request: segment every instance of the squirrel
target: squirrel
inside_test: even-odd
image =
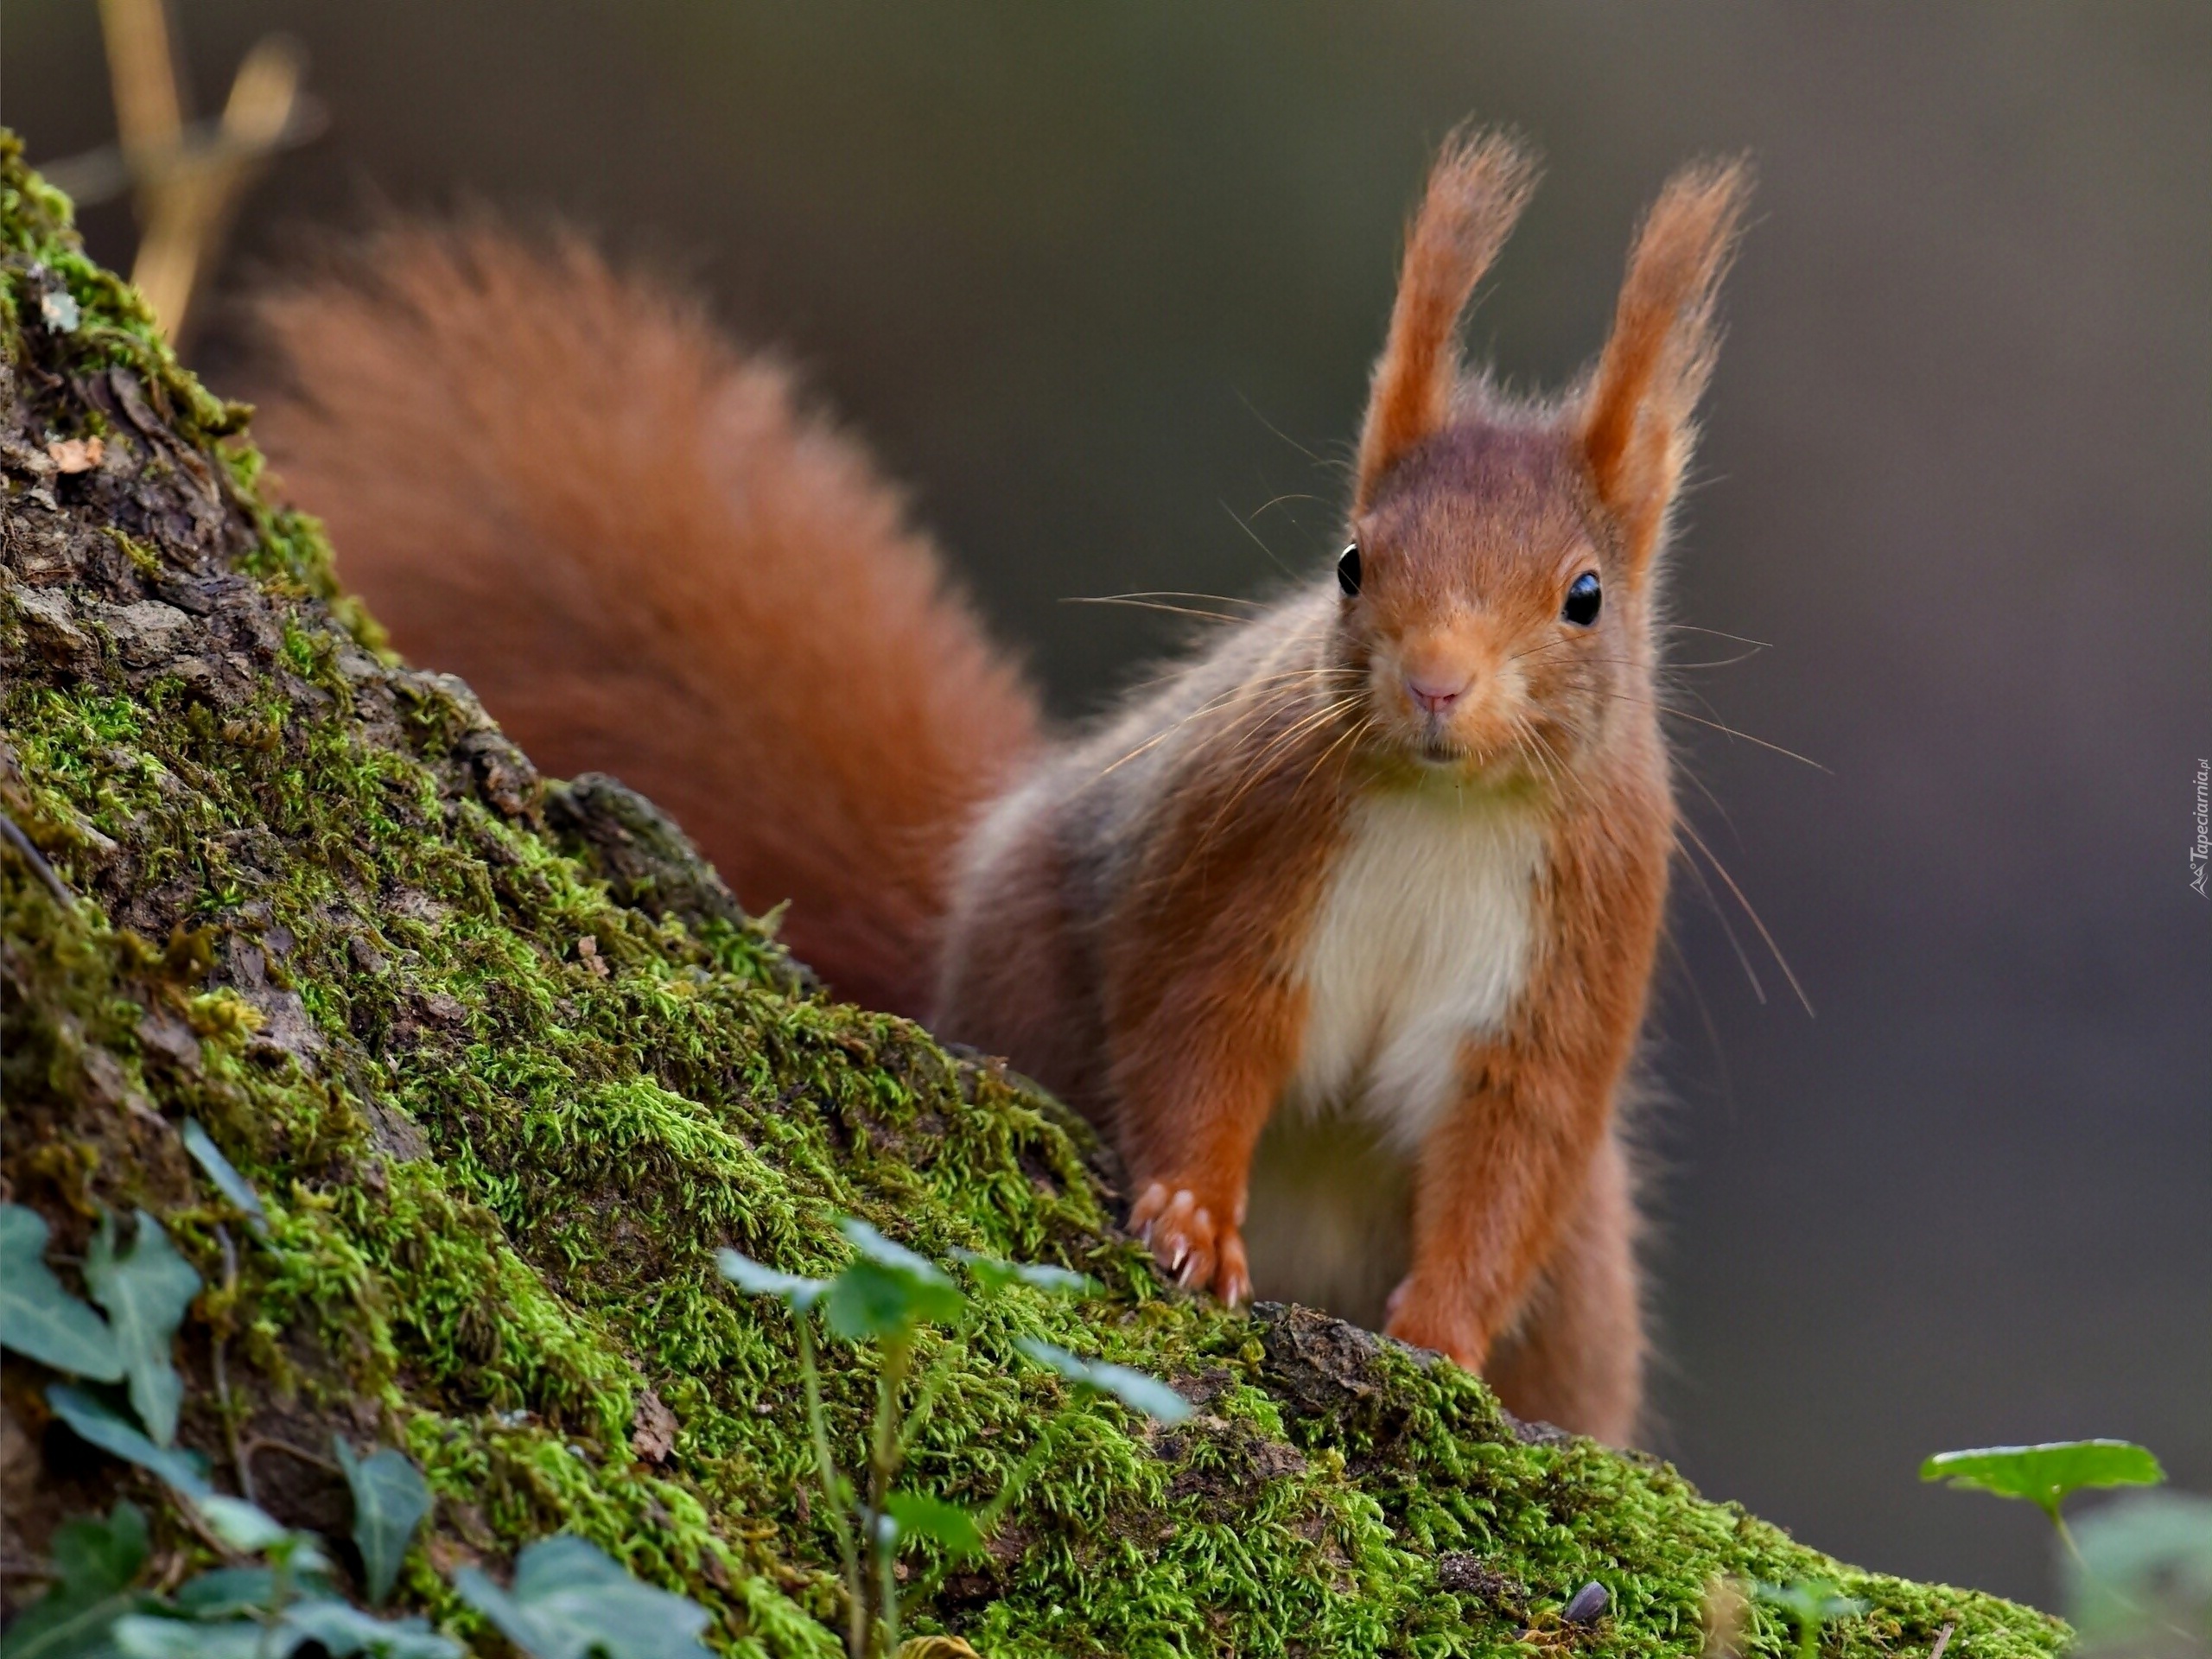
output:
[[[1413,218],[1357,446],[1344,546],[1332,569],[1256,611],[1087,728],[1052,734],[1018,662],[994,643],[899,493],[771,356],[739,351],[693,306],[612,268],[579,236],[530,245],[489,222],[385,225],[356,254],[262,293],[252,316],[288,372],[263,402],[257,429],[292,499],[327,522],[346,575],[410,655],[463,675],[541,766],[613,770],[674,812],[749,907],[790,900],[784,937],[839,992],[1008,1059],[1092,1117],[1119,1150],[1135,1198],[1128,1220],[1168,1274],[1234,1306],[1258,1291],[1357,1319],[1485,1376],[1509,1409],[1622,1445],[1637,1431],[1645,1357],[1633,1160],[1623,1116],[1663,914],[1676,817],[1654,681],[1662,554],[1717,342],[1716,295],[1741,227],[1749,177],[1741,162],[1695,163],[1668,181],[1634,239],[1610,335],[1591,372],[1555,398],[1521,401],[1459,362],[1459,320],[1535,182],[1531,153],[1509,135],[1463,130],[1443,145]]]

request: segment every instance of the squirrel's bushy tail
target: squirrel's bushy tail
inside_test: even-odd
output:
[[[254,323],[283,366],[255,425],[289,499],[328,524],[343,579],[362,594],[410,659],[461,675],[538,764],[558,774],[610,771],[671,811],[752,909],[791,900],[784,937],[844,996],[904,1013],[926,1002],[951,853],[970,817],[1039,740],[1039,708],[1018,667],[993,645],[900,498],[857,445],[802,405],[785,367],[736,349],[694,308],[648,283],[618,275],[580,238],[534,246],[490,224],[388,226],[353,254],[258,297]]]

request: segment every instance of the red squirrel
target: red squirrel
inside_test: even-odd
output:
[[[535,250],[488,226],[387,227],[354,264],[264,294],[257,315],[293,376],[264,406],[258,429],[295,498],[329,522],[345,573],[418,659],[461,672],[543,766],[614,770],[675,812],[750,906],[791,899],[785,936],[841,992],[1008,1058],[1091,1116],[1116,1144],[1135,1192],[1129,1220],[1168,1273],[1233,1305],[1259,1292],[1325,1306],[1481,1371],[1512,1409],[1619,1444],[1635,1433],[1643,1366],[1632,1172],[1620,1121],[1663,912],[1675,815],[1654,678],[1661,557],[1716,342],[1715,296],[1740,226],[1748,181],[1740,164],[1695,165],[1668,183],[1636,238],[1609,339],[1591,373],[1554,400],[1516,401],[1458,362],[1459,321],[1534,184],[1533,160],[1510,137],[1475,132],[1444,146],[1414,219],[1361,434],[1344,548],[1332,569],[1238,623],[1091,728],[1058,736],[863,452],[800,401],[785,369],[728,346],[696,311],[608,268],[578,239]]]

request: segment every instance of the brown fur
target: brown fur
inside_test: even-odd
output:
[[[256,319],[300,388],[264,397],[256,430],[291,495],[328,522],[346,578],[412,658],[462,675],[538,762],[560,774],[608,769],[671,810],[753,909],[791,901],[785,936],[836,988],[855,999],[912,1014],[926,1002],[950,851],[975,810],[1038,743],[1038,710],[1022,677],[948,585],[938,554],[859,447],[799,405],[791,374],[772,361],[738,354],[698,313],[651,283],[618,276],[579,238],[540,250],[480,225],[387,227],[340,269],[263,295]]]
[[[1692,436],[1688,419],[1712,359],[1713,292],[1740,211],[1740,169],[1696,168],[1668,187],[1632,254],[1617,333],[1588,386],[1554,408],[1514,405],[1457,372],[1458,315],[1524,198],[1534,168],[1503,139],[1473,137],[1446,147],[1409,235],[1401,289],[1366,421],[1351,524],[1365,569],[1358,599],[1319,584],[1245,626],[1001,800],[972,842],[957,895],[938,1017],[950,1031],[1014,1052],[1112,1125],[1139,1193],[1131,1218],[1173,1270],[1233,1301],[1250,1289],[1241,1235],[1254,1149],[1297,1064],[1306,1006],[1299,957],[1353,803],[1372,791],[1414,787],[1425,765],[1538,800],[1546,827],[1535,960],[1503,1028],[1465,1045],[1459,1096],[1416,1154],[1409,1274],[1392,1300],[1390,1330],[1492,1374],[1515,1408],[1619,1440],[1634,1432],[1644,1351],[1634,1257],[1635,1207],[1615,1105],[1631,1061],[1662,915],[1675,816],[1654,687],[1654,559]],[[1605,608],[1587,631],[1559,620],[1566,588],[1586,569],[1602,575]],[[1416,706],[1408,680],[1464,690],[1444,718]]]
[[[1461,1040],[1444,1101],[1413,1151],[1409,1262],[1388,1328],[1490,1373],[1515,1408],[1619,1441],[1634,1432],[1643,1363],[1630,1173],[1618,1118],[1661,924],[1675,821],[1653,684],[1656,564],[1712,355],[1713,296],[1740,216],[1741,169],[1693,168],[1668,187],[1635,245],[1613,335],[1589,382],[1554,406],[1511,404],[1457,369],[1458,318],[1527,194],[1534,166],[1510,140],[1474,136],[1446,146],[1416,218],[1364,427],[1350,522],[1365,574],[1356,598],[1319,581],[1236,627],[1091,731],[1035,751],[1031,704],[942,588],[934,559],[852,450],[790,413],[786,382],[704,341],[696,326],[569,249],[551,268],[494,245],[421,237],[386,244],[405,305],[323,285],[289,296],[269,315],[342,420],[282,410],[276,448],[304,501],[330,515],[354,575],[411,646],[480,680],[490,705],[554,765],[613,762],[694,823],[751,903],[792,896],[791,936],[848,990],[912,1007],[914,948],[941,919],[933,1018],[945,1033],[1007,1054],[1109,1128],[1138,1189],[1131,1219],[1173,1272],[1234,1302],[1252,1288],[1243,1237],[1254,1151],[1299,1066],[1313,1007],[1304,964],[1316,912],[1365,810],[1426,789],[1489,802],[1539,827],[1537,873],[1520,895],[1533,944],[1506,1012]],[[495,592],[534,564],[530,610],[485,625],[441,608]],[[1603,578],[1604,607],[1589,627],[1562,620],[1562,596],[1584,571]]]
[[[1630,558],[1641,564],[1661,542],[1665,512],[1675,498],[1695,433],[1692,416],[1710,376],[1719,339],[1713,318],[1719,287],[1735,251],[1749,181],[1748,168],[1738,162],[1709,163],[1687,169],[1669,181],[1644,222],[1633,250],[1611,333],[1584,404],[1582,439],[1597,488],[1618,518]]]
[[[1536,170],[1528,153],[1505,136],[1465,130],[1447,142],[1432,170],[1424,199],[1408,232],[1388,340],[1375,372],[1358,455],[1357,509],[1369,505],[1375,485],[1407,449],[1445,426],[1460,377],[1456,347],[1459,320],[1479,280],[1503,245],[1536,181]]]

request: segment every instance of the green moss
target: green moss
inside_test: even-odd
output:
[[[828,1271],[845,1255],[833,1220],[854,1213],[940,1261],[956,1246],[1084,1268],[1107,1288],[1090,1303],[994,1302],[961,1338],[955,1382],[918,1436],[912,1478],[959,1499],[988,1498],[1062,1395],[1012,1344],[1030,1333],[1175,1379],[1204,1410],[1169,1433],[1103,1404],[1085,1409],[984,1565],[954,1575],[919,1621],[959,1629],[990,1656],[1694,1651],[1709,1578],[1832,1576],[1875,1610],[1839,1629],[1833,1653],[1921,1653],[1949,1621],[1985,1659],[2055,1651],[2059,1627],[1993,1599],[1853,1572],[1691,1488],[1667,1466],[1567,1440],[1523,1440],[1475,1380],[1386,1344],[1353,1344],[1317,1370],[1300,1315],[1256,1321],[1167,1294],[1109,1222],[1081,1129],[1052,1103],[940,1050],[918,1027],[809,993],[760,925],[649,916],[625,906],[545,829],[535,779],[461,692],[396,665],[365,613],[337,594],[320,527],[266,502],[241,420],[175,365],[131,291],[78,251],[63,201],[25,173],[11,140],[0,148],[0,304],[10,361],[43,370],[49,422],[77,417],[71,375],[120,365],[157,391],[180,453],[198,454],[223,492],[223,530],[180,537],[177,515],[104,524],[121,497],[63,498],[57,514],[127,555],[104,567],[85,552],[65,584],[92,645],[80,648],[12,582],[1,591],[0,798],[80,899],[61,906],[19,858],[4,860],[6,1176],[16,1195],[80,1234],[92,1202],[148,1204],[216,1285],[225,1213],[159,1124],[197,1116],[266,1199],[271,1231],[194,1313],[186,1439],[225,1461],[210,1362],[222,1343],[241,1431],[295,1438],[374,1428],[420,1461],[440,1499],[430,1546],[410,1559],[403,1593],[463,1637],[484,1634],[439,1570],[569,1528],[715,1611],[715,1641],[731,1654],[831,1654],[838,1595],[829,1533],[803,1497],[810,1477],[788,1317],[729,1294],[710,1263],[725,1243],[791,1270]],[[232,571],[254,585],[156,664],[132,664],[102,608],[151,594],[162,574]],[[855,1443],[874,1388],[867,1355],[834,1352],[826,1388],[836,1432]],[[629,1437],[647,1389],[680,1425],[666,1464],[642,1462]],[[1558,1608],[1592,1577],[1614,1592],[1610,1619],[1569,1631]],[[37,320],[56,280],[79,307],[73,331]],[[149,467],[132,501],[189,485]],[[1756,1649],[1780,1652],[1784,1633],[1761,1612]]]

